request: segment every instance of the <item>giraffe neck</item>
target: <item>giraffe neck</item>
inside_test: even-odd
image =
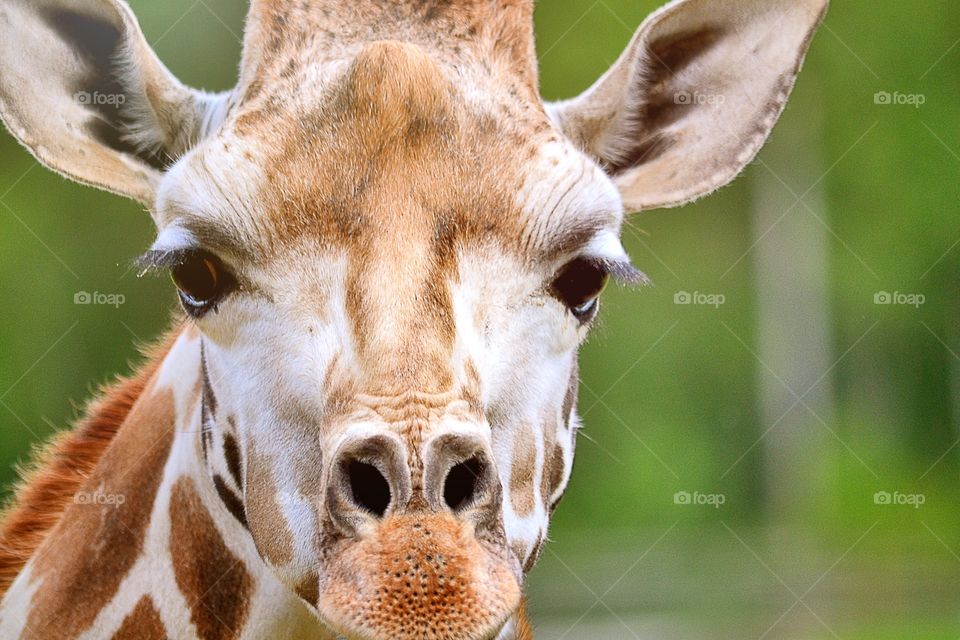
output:
[[[249,533],[223,500],[204,459],[202,439],[203,397],[201,338],[190,328],[183,330],[152,375],[97,464],[10,587],[0,605],[0,638],[239,638],[288,637],[333,638],[300,600],[280,585],[257,554]]]

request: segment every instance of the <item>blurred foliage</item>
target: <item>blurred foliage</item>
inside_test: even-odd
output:
[[[960,561],[960,447],[960,304],[958,300],[960,160],[960,7],[945,0],[914,2],[834,3],[770,146],[733,186],[682,210],[649,212],[632,218],[623,235],[630,254],[657,286],[608,291],[601,323],[583,352],[581,408],[586,426],[571,487],[554,520],[552,540],[531,580],[532,604],[544,637],[637,637],[944,638],[960,635],[956,606]],[[8,486],[14,463],[27,459],[30,447],[69,423],[97,383],[127,369],[136,345],[160,334],[174,305],[171,287],[162,279],[138,279],[129,261],[152,241],[150,217],[129,202],[63,181],[40,167],[5,133],[0,140],[0,411],[3,434],[0,479]],[[767,241],[754,216],[757,191],[772,177],[772,165],[788,190],[802,195],[810,185],[796,176],[817,178],[818,202],[790,210],[788,228],[810,224],[826,239],[825,279],[828,369],[820,382],[829,402],[828,423],[800,411],[793,419],[811,446],[798,457],[816,480],[795,484],[789,510],[771,500],[769,449],[761,386],[779,373],[758,360],[759,277],[763,267],[755,243]],[[637,25],[657,4],[648,0],[571,0],[537,4],[543,92],[547,99],[571,96],[590,85],[619,55]],[[236,77],[245,4],[229,0],[160,2],[131,1],[148,37],[169,67],[188,84],[214,90],[229,88]],[[676,291],[722,292],[727,302],[718,309],[673,304]],[[121,293],[127,301],[121,308],[73,305],[77,291]],[[920,308],[874,304],[877,291],[921,293],[927,300]],[[675,505],[677,490],[725,495],[722,508]],[[924,95],[922,107],[877,105],[873,96],[879,91]],[[877,491],[924,495],[921,508],[876,505]],[[795,139],[808,140],[814,153],[793,153]]]

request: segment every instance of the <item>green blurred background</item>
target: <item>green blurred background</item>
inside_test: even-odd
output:
[[[632,218],[623,236],[635,263],[655,280],[655,288],[609,291],[601,323],[584,349],[580,406],[585,423],[572,485],[554,520],[551,541],[531,579],[530,596],[539,638],[733,638],[956,639],[960,634],[960,339],[960,180],[960,6],[946,0],[836,2],[814,44],[795,94],[769,144],[734,186],[683,210],[649,212]],[[9,487],[15,463],[28,457],[31,446],[69,423],[96,384],[129,369],[136,343],[150,340],[166,326],[173,304],[172,287],[162,279],[138,279],[129,262],[153,240],[150,217],[126,201],[66,182],[41,168],[5,133],[0,136],[0,423],[3,430],[0,481]],[[537,14],[544,96],[569,97],[586,87],[613,62],[639,23],[658,4],[650,0],[569,0],[539,3]],[[148,37],[169,67],[188,84],[217,91],[235,81],[245,3],[228,0],[131,1]],[[124,295],[120,308],[73,304],[77,291]],[[877,92],[921,97],[922,106],[877,103]],[[677,304],[685,295],[722,304]]]

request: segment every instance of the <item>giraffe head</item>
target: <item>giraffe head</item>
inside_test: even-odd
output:
[[[203,406],[198,458],[227,508],[247,527],[262,560],[329,625],[346,636],[377,639],[492,638],[508,623],[572,470],[576,430],[577,351],[599,309],[598,297],[608,279],[641,280],[618,240],[624,212],[683,204],[725,185],[754,157],[783,108],[827,0],[677,0],[648,18],[610,72],[574,101],[545,105],[539,97],[532,31],[532,3],[527,0],[439,2],[255,0],[250,8],[239,86],[219,96],[189,89],[177,81],[149,49],[127,5],[117,0],[7,0],[0,5],[0,113],[10,129],[43,163],[68,176],[136,199],[150,209],[159,233],[143,264],[171,270],[184,308],[202,336]]]

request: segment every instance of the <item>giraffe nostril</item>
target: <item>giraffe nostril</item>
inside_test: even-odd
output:
[[[358,506],[369,511],[378,517],[382,517],[386,512],[391,500],[391,493],[388,481],[377,467],[371,464],[353,460],[348,463],[346,471],[354,503]]]
[[[444,500],[448,507],[455,512],[468,506],[472,503],[479,492],[485,473],[485,464],[476,456],[452,466],[444,483]]]
[[[346,536],[362,538],[372,533],[371,519],[383,520],[389,513],[400,510],[410,502],[412,490],[407,452],[399,436],[385,431],[380,433],[347,437],[332,457],[323,510],[329,515],[331,524]]]

